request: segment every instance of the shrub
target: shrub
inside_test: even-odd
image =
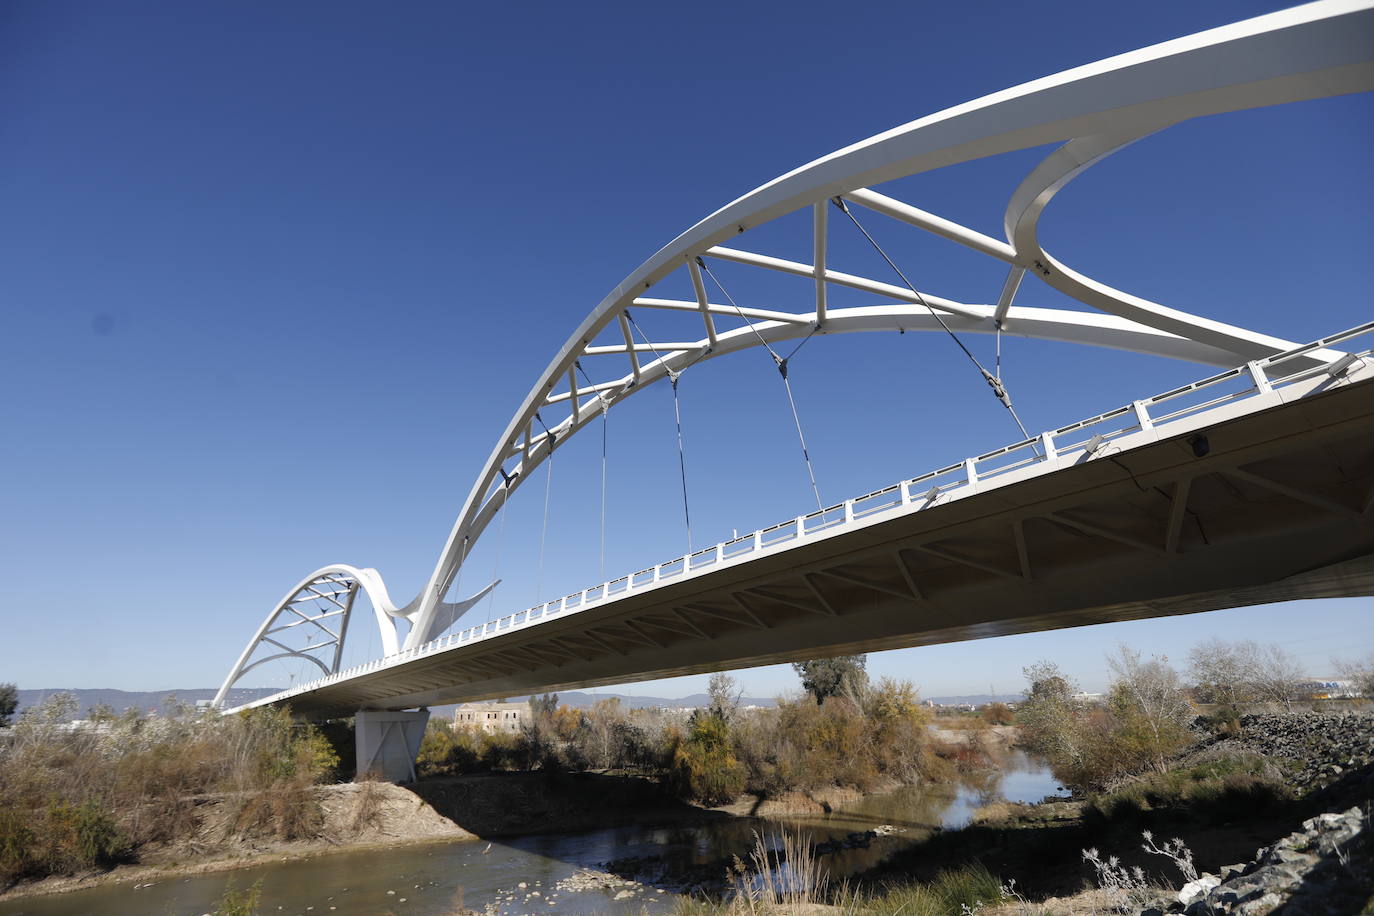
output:
[[[1203,717],[1200,721],[1201,726],[1217,738],[1226,738],[1240,736],[1242,729],[1240,717],[1237,708],[1228,705],[1218,709],[1210,715]]]
[[[1106,706],[1089,705],[1078,698],[1078,687],[1053,664],[1043,662],[1024,670],[1032,688],[1016,713],[1026,748],[1047,762],[1056,776],[1066,785],[1081,790],[1097,790],[1117,779],[1149,769],[1162,773],[1170,757],[1193,740],[1189,727],[1195,713],[1187,701],[1176,673],[1162,657],[1142,660],[1139,654],[1123,646],[1108,662],[1115,676]]]
[[[47,855],[46,870],[55,873],[76,871],[83,869],[112,867],[127,851],[126,840],[110,816],[89,801],[73,804],[53,797],[47,804],[43,826],[46,837]]]
[[[0,881],[108,867],[146,844],[185,836],[196,823],[197,795],[235,791],[255,803],[246,819],[265,831],[286,836],[309,835],[318,812],[309,786],[330,776],[339,761],[333,747],[317,728],[294,723],[289,710],[254,710],[228,717],[170,705],[169,715],[153,718],[95,710],[92,725],[74,729],[63,724],[73,710],[68,698],[58,696],[39,709],[27,711],[0,752]]]
[[[242,891],[236,890],[231,879],[214,911],[214,916],[257,916],[262,883],[260,879],[248,888]]]
[[[1215,822],[1226,822],[1273,806],[1292,797],[1292,791],[1264,759],[1253,755],[1229,755],[1171,771],[1151,774],[1114,791],[1094,795],[1084,809],[1084,822],[1100,827],[1110,824],[1148,822],[1183,814]]]
[[[734,755],[727,722],[719,716],[697,713],[691,718],[687,737],[675,748],[670,779],[676,790],[682,797],[713,805],[731,802],[745,787],[745,770]]]
[[[27,876],[38,867],[37,854],[37,838],[26,816],[19,809],[0,800],[0,883],[7,883]]]

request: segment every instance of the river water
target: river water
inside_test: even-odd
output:
[[[211,912],[230,884],[241,889],[261,879],[260,912],[265,916],[441,916],[469,908],[496,913],[618,914],[670,912],[693,865],[716,872],[719,861],[735,853],[746,859],[756,832],[769,835],[783,827],[804,829],[812,843],[827,843],[822,865],[834,877],[868,869],[904,846],[923,839],[936,827],[964,826],[976,808],[993,800],[1036,801],[1057,791],[1057,783],[1042,765],[1014,751],[990,777],[957,786],[913,787],[867,797],[822,816],[776,820],[742,817],[668,826],[648,825],[559,834],[542,834],[494,841],[474,840],[339,853],[212,874],[172,878],[142,888],[128,882],[57,895],[0,902],[0,916],[196,916]],[[603,872],[610,861],[616,874],[634,873],[637,879],[605,887],[584,878],[587,869]],[[662,871],[679,877],[659,888],[652,883]],[[879,837],[853,836],[882,827]]]

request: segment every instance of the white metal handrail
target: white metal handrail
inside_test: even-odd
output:
[[[1268,393],[1329,372],[1337,360],[1271,379],[1268,369],[1374,332],[1373,320],[1331,336],[1226,371],[1155,396],[983,454],[775,525],[707,547],[649,568],[430,641],[413,648],[316,679],[246,705],[251,706],[274,702],[457,646],[481,641],[495,634],[535,625],[553,616],[582,610],[620,595],[631,593],[698,569],[732,564],[740,559],[844,525],[915,505],[920,512],[966,489],[1013,471],[1041,463],[1056,468],[1065,457],[1084,452],[1085,440],[1060,447],[1056,439],[1123,417],[1134,417],[1132,422],[1101,434],[1103,443],[1152,427],[1156,428],[1231,402]],[[1248,376],[1250,383],[1246,388],[1156,416],[1148,409]],[[1012,463],[983,471],[978,464],[1022,452],[1031,452]],[[860,509],[858,505],[879,497],[889,498],[878,506]],[[1350,354],[1360,360],[1374,358],[1374,350],[1368,349]],[[636,577],[648,575],[648,582],[636,582]],[[699,564],[692,563],[696,558],[708,558]],[[954,478],[936,485],[944,477]]]

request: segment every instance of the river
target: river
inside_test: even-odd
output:
[[[829,815],[768,821],[743,817],[669,826],[646,825],[560,834],[541,834],[493,841],[475,840],[336,853],[218,873],[172,878],[139,888],[129,881],[61,894],[0,902],[0,916],[199,916],[212,911],[230,883],[241,889],[261,879],[260,913],[288,916],[439,916],[468,908],[499,913],[617,914],[671,912],[683,884],[680,878],[662,889],[633,881],[612,887],[590,886],[582,874],[614,861],[617,874],[635,870],[640,882],[649,882],[661,870],[677,875],[736,854],[746,858],[756,832],[768,835],[783,827],[805,829],[813,842],[841,847],[822,856],[824,867],[835,878],[869,868],[902,847],[928,836],[933,828],[964,826],[976,808],[993,800],[1036,801],[1057,791],[1057,783],[1044,767],[1019,752],[1010,753],[999,771],[973,785],[910,787],[866,797]],[[874,838],[850,836],[879,828],[894,833]]]

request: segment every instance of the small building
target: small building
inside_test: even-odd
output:
[[[462,728],[478,728],[487,733],[502,732],[520,732],[529,714],[529,707],[523,703],[475,703],[461,705],[456,710],[454,716],[454,726]]]
[[[1353,681],[1342,679],[1318,679],[1305,682],[1300,689],[1314,700],[1339,699],[1353,699],[1362,697],[1358,687]]]

